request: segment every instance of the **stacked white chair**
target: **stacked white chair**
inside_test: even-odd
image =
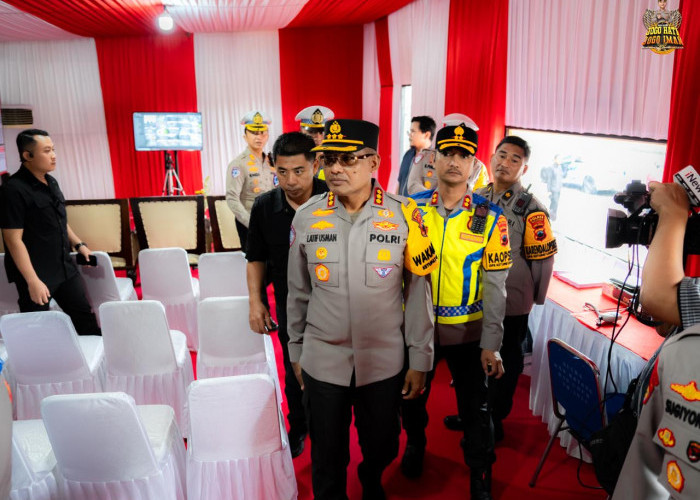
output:
[[[161,405],[136,406],[132,398],[124,393],[103,393],[95,394],[52,396],[42,402],[42,415],[57,462],[56,476],[63,498],[74,500],[184,500],[186,496],[185,471],[186,455],[183,441],[175,423],[173,410],[169,406]]]
[[[5,315],[0,318],[0,327],[12,366],[12,374],[14,381],[14,402],[17,419],[31,419],[40,418],[40,404],[42,399],[50,395],[101,392],[103,388],[103,368],[104,350],[102,338],[98,336],[78,336],[69,317],[65,313],[56,311],[36,312]]]
[[[97,262],[97,266],[77,266],[85,286],[86,294],[93,311],[97,315],[100,305],[106,302],[117,301],[138,300],[131,278],[116,278],[111,259],[106,252],[99,251],[91,252],[96,258]],[[98,324],[101,318],[97,317]]]
[[[199,303],[199,314],[200,348],[197,355],[197,374],[199,379],[247,374],[268,374],[277,382],[277,370],[273,344],[270,335],[262,335],[252,331],[249,325],[249,303],[247,297],[219,297],[205,299]]]
[[[132,395],[137,404],[168,404],[174,409],[178,424],[183,432],[187,429],[184,407],[186,402],[186,389],[194,379],[191,356],[187,346],[187,339],[181,331],[169,330],[164,307],[160,302],[149,300],[139,301],[111,302],[100,305],[99,313],[101,318],[105,355],[105,390],[114,392],[119,391]]]
[[[268,375],[257,374],[199,380],[191,384],[188,396],[191,425],[191,436],[188,446],[187,487],[189,500],[238,500],[261,499],[289,500],[297,498],[297,488],[289,445],[276,395],[275,384]]]
[[[202,254],[199,259],[200,298],[236,296],[248,296],[246,269],[247,262],[243,252],[238,251],[234,252],[223,252]]]
[[[0,252],[0,315],[15,313],[19,312],[18,298],[19,299],[16,287],[13,283],[9,283],[8,280],[4,265],[5,254]]]
[[[56,465],[56,461],[43,421],[38,419],[17,421],[12,423],[12,476],[10,496],[10,500],[52,500],[60,498],[54,471]]]
[[[197,323],[197,303],[199,299],[199,281],[191,276],[187,254],[183,248],[156,248],[139,251],[139,265],[143,299],[157,300],[163,303],[170,327],[183,332],[187,337],[189,349],[196,350],[198,346]]]

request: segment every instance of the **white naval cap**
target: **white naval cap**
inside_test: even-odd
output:
[[[252,110],[245,114],[242,118],[240,123],[245,126],[246,129],[252,131],[264,131],[268,130],[268,125],[272,122],[266,116],[264,112],[256,110]]]
[[[328,107],[317,105],[313,105],[303,109],[296,115],[295,120],[300,121],[300,126],[306,128],[319,129],[323,131],[325,122],[334,118],[334,112]]]
[[[452,113],[442,118],[443,126],[455,126],[463,124],[475,131],[479,131],[479,128],[475,122],[471,118],[464,114],[458,113]]]

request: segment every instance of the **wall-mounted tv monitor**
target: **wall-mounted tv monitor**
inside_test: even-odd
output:
[[[187,150],[201,150],[203,146],[201,113],[167,113],[145,112],[135,112],[133,116],[135,147],[136,151]]]

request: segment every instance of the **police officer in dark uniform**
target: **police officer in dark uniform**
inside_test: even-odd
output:
[[[5,264],[8,280],[15,283],[18,291],[20,312],[27,312],[48,310],[50,299],[54,298],[63,311],[70,316],[78,335],[101,335],[95,316],[87,300],[81,278],[70,254],[72,248],[87,260],[90,256],[90,250],[72,230],[68,224],[64,197],[55,178],[48,174],[56,169],[56,156],[53,142],[45,130],[29,129],[20,133],[17,138],[17,146],[23,164],[2,188],[0,222],[6,249]]]

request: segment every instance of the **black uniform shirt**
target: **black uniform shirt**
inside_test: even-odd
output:
[[[23,165],[3,187],[0,197],[0,227],[4,229],[23,229],[22,239],[28,251],[32,265],[39,278],[50,290],[78,273],[77,269],[70,255],[70,244],[67,232],[67,217],[64,197],[55,178],[46,174],[47,185],[41,182]],[[5,267],[9,282],[25,281],[8,251],[5,256]]]
[[[290,242],[289,237],[291,226],[295,211],[288,203],[282,189],[278,187],[262,194],[257,197],[251,211],[246,253],[246,259],[250,262],[261,261],[266,263],[267,279],[271,280],[274,286],[276,301],[283,299],[281,311],[285,311],[287,290],[287,267]],[[312,196],[329,191],[325,181],[313,178]]]

